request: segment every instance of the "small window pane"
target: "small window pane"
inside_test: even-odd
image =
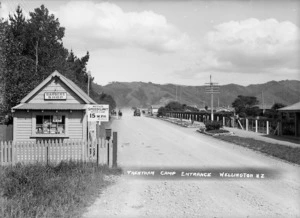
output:
[[[36,124],[43,124],[43,116],[37,116],[36,119]]]

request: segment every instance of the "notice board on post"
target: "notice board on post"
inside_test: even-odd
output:
[[[109,105],[105,105],[100,104],[102,105],[88,105],[87,109],[88,121],[93,121],[108,122],[109,120]]]

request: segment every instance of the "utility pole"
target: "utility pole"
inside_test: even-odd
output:
[[[176,103],[177,101],[177,84],[176,86]]]
[[[205,92],[209,94],[211,94],[211,118],[212,122],[214,120],[213,107],[213,94],[215,94],[219,93],[219,86],[217,84],[219,83],[214,83],[213,84],[212,79],[210,74],[210,83],[204,83],[208,86],[205,87]]]
[[[179,102],[181,103],[181,85],[180,88],[180,98]]]
[[[263,90],[262,93],[262,110],[264,115],[265,110],[264,105],[264,99]]]

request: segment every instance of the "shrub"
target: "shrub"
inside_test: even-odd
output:
[[[205,123],[206,131],[214,130],[218,130],[222,127],[222,123],[218,121],[208,121]]]
[[[157,116],[158,117],[162,117],[166,115],[167,109],[165,107],[161,107],[158,109]]]

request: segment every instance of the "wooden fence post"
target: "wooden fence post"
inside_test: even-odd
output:
[[[258,120],[256,118],[255,123],[255,131],[257,134],[258,130]]]
[[[3,147],[4,145],[2,140],[0,143],[0,165],[2,166],[4,154],[3,156]]]
[[[107,140],[107,166],[109,167],[110,158],[109,155],[110,157],[110,153],[109,149],[110,151],[109,140]]]
[[[46,164],[49,165],[49,148],[48,143],[50,142],[46,141],[45,145],[46,149]]]
[[[117,167],[117,151],[118,141],[117,132],[113,132],[113,156],[112,167]]]
[[[100,161],[100,155],[99,157],[100,153],[100,149],[99,151],[100,147],[100,144],[99,146],[100,142],[100,138],[97,138],[97,141],[96,146],[97,144],[96,150],[97,154],[96,152],[97,160],[97,165],[99,165]]]
[[[7,162],[7,158],[8,160],[7,155],[7,150],[8,146],[6,141],[4,144],[4,153],[3,151],[4,155],[3,161],[6,162]],[[6,165],[6,163],[3,164]]]

